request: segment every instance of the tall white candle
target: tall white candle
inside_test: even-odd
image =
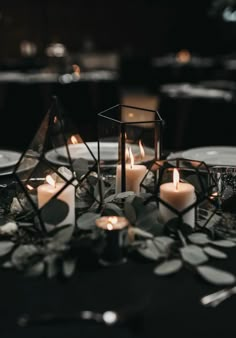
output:
[[[178,211],[182,211],[195,202],[196,198],[194,186],[188,183],[179,182],[179,174],[177,170],[178,169],[174,169],[174,173],[173,182],[164,183],[160,187],[160,198],[171,206]],[[164,223],[168,222],[171,218],[177,217],[177,214],[172,211],[167,207],[161,203],[159,205],[159,210],[161,218]],[[190,210],[183,215],[183,221],[192,227],[196,226],[195,225],[195,208],[191,208]]]
[[[64,202],[68,205],[69,210],[67,215],[65,219],[56,226],[60,226],[68,224],[74,224],[75,222],[75,187],[72,185],[68,185],[67,188],[66,186],[56,198]],[[51,184],[47,183],[40,185],[37,189],[38,203],[38,207],[40,208],[44,206],[58,191],[62,189],[65,184],[66,183],[59,182],[61,183],[52,182]]]
[[[138,194],[140,191],[140,184],[145,175],[146,171],[146,166],[144,165],[138,164],[134,164],[134,159],[130,148],[129,152],[131,163],[125,165],[126,191],[133,191],[133,192]],[[116,174],[116,193],[122,192],[121,191],[121,187],[122,171],[122,167],[121,165],[117,165]]]

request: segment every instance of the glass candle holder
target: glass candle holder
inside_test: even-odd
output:
[[[107,266],[115,264],[120,264],[126,262],[126,258],[124,256],[124,249],[125,243],[127,239],[128,233],[128,228],[129,222],[125,217],[111,216],[104,216],[96,220],[96,226],[104,233],[105,237],[105,244],[103,252],[99,260],[100,264]]]
[[[138,194],[140,191],[140,184],[146,173],[147,167],[150,162],[160,158],[161,150],[162,126],[163,121],[157,111],[137,107],[121,105],[117,105],[98,114],[98,132],[99,138],[98,149],[100,173],[105,184],[105,192],[116,193],[128,191],[132,191]]]
[[[212,176],[211,176],[214,181],[216,181],[216,186],[215,191],[213,196],[214,196],[217,201],[219,210],[222,211],[226,211],[234,213],[236,213],[236,166],[226,166],[220,165],[222,166],[212,166],[210,169]]]
[[[17,182],[16,197],[22,209],[21,218],[23,220],[25,216],[44,231],[47,231],[47,226],[60,226],[70,224],[75,224],[75,199],[82,194],[90,197],[91,204],[95,201],[89,185],[89,177],[92,172],[96,171],[97,166],[97,162],[91,151],[87,145],[80,137],[78,132],[71,121],[62,118],[62,114],[56,97],[54,97],[51,108],[45,116],[40,126],[28,148],[22,155],[14,170],[13,174],[16,182]]]
[[[207,204],[213,202],[211,198],[215,187],[215,182],[209,183],[210,171],[205,162],[193,161],[186,159],[178,158],[173,160],[156,161],[152,163],[148,171],[141,184],[142,188],[147,192],[151,194],[150,200],[156,200],[158,209],[159,220],[165,224],[174,218],[178,218],[179,222],[188,224],[190,227],[194,228],[198,221],[198,217],[197,212],[199,207],[202,207],[204,203]]]

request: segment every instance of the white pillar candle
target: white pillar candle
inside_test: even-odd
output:
[[[75,188],[74,186],[70,184],[70,185],[66,186],[56,198],[66,203],[69,209],[68,213],[65,219],[56,226],[60,226],[68,224],[74,224],[75,222]],[[60,190],[65,186],[65,183],[59,182],[57,183],[55,182],[51,184],[45,183],[41,185],[37,188],[38,206],[40,208],[41,208]]]
[[[174,169],[174,177],[173,182],[165,183],[160,186],[160,199],[164,201],[178,211],[182,211],[195,202],[196,198],[194,186],[188,183],[179,182],[179,174],[177,170],[178,169]],[[170,209],[160,202],[159,207],[160,217],[164,223],[168,222],[172,218],[178,217],[178,215],[172,211]],[[193,207],[187,212],[183,215],[183,222],[193,227],[195,226],[195,208]]]
[[[133,192],[138,194],[140,191],[140,184],[145,175],[146,171],[146,166],[144,165],[138,164],[134,164],[134,159],[130,148],[129,150],[131,163],[125,165],[125,169],[126,187],[125,186],[126,191],[133,191]],[[122,171],[122,167],[121,165],[117,165],[116,174],[116,193],[122,192],[121,191],[121,187]]]

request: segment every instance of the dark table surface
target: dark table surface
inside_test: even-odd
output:
[[[78,257],[78,270],[72,278],[65,280],[54,278],[49,280],[44,277],[36,278],[25,277],[22,273],[11,270],[0,270],[1,299],[0,306],[0,332],[2,338],[29,337],[81,337],[85,338],[96,337],[122,337],[126,338],[137,337],[143,338],[176,336],[181,337],[235,337],[236,331],[234,322],[235,314],[236,298],[229,299],[216,308],[205,308],[199,302],[201,297],[206,294],[218,290],[220,287],[213,286],[204,281],[198,276],[189,271],[183,269],[175,275],[167,277],[158,277],[153,272],[155,263],[136,257],[129,257],[128,262],[118,266],[103,267],[97,264],[85,263]],[[137,316],[123,325],[108,327],[104,325],[85,321],[75,323],[57,323],[53,325],[37,325],[24,328],[18,327],[16,323],[19,316],[25,313],[36,315],[49,312],[66,314],[74,311],[87,310],[101,311],[112,310],[126,311],[138,308],[142,309]],[[229,257],[226,261],[215,261],[217,267],[236,273],[236,249],[228,249]]]

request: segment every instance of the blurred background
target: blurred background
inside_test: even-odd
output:
[[[57,95],[64,111],[76,121],[84,138],[89,141],[96,138],[95,128],[97,120],[97,113],[118,103],[128,104],[158,110],[165,121],[164,149],[176,150],[200,145],[219,144],[236,145],[233,126],[235,119],[236,57],[236,0],[122,0],[116,1],[54,0],[42,1],[20,0],[0,0],[0,109],[1,118],[0,129],[0,147],[12,148],[20,150],[27,146],[40,122],[50,105],[52,95]],[[15,127],[13,136],[9,137],[10,129]]]

